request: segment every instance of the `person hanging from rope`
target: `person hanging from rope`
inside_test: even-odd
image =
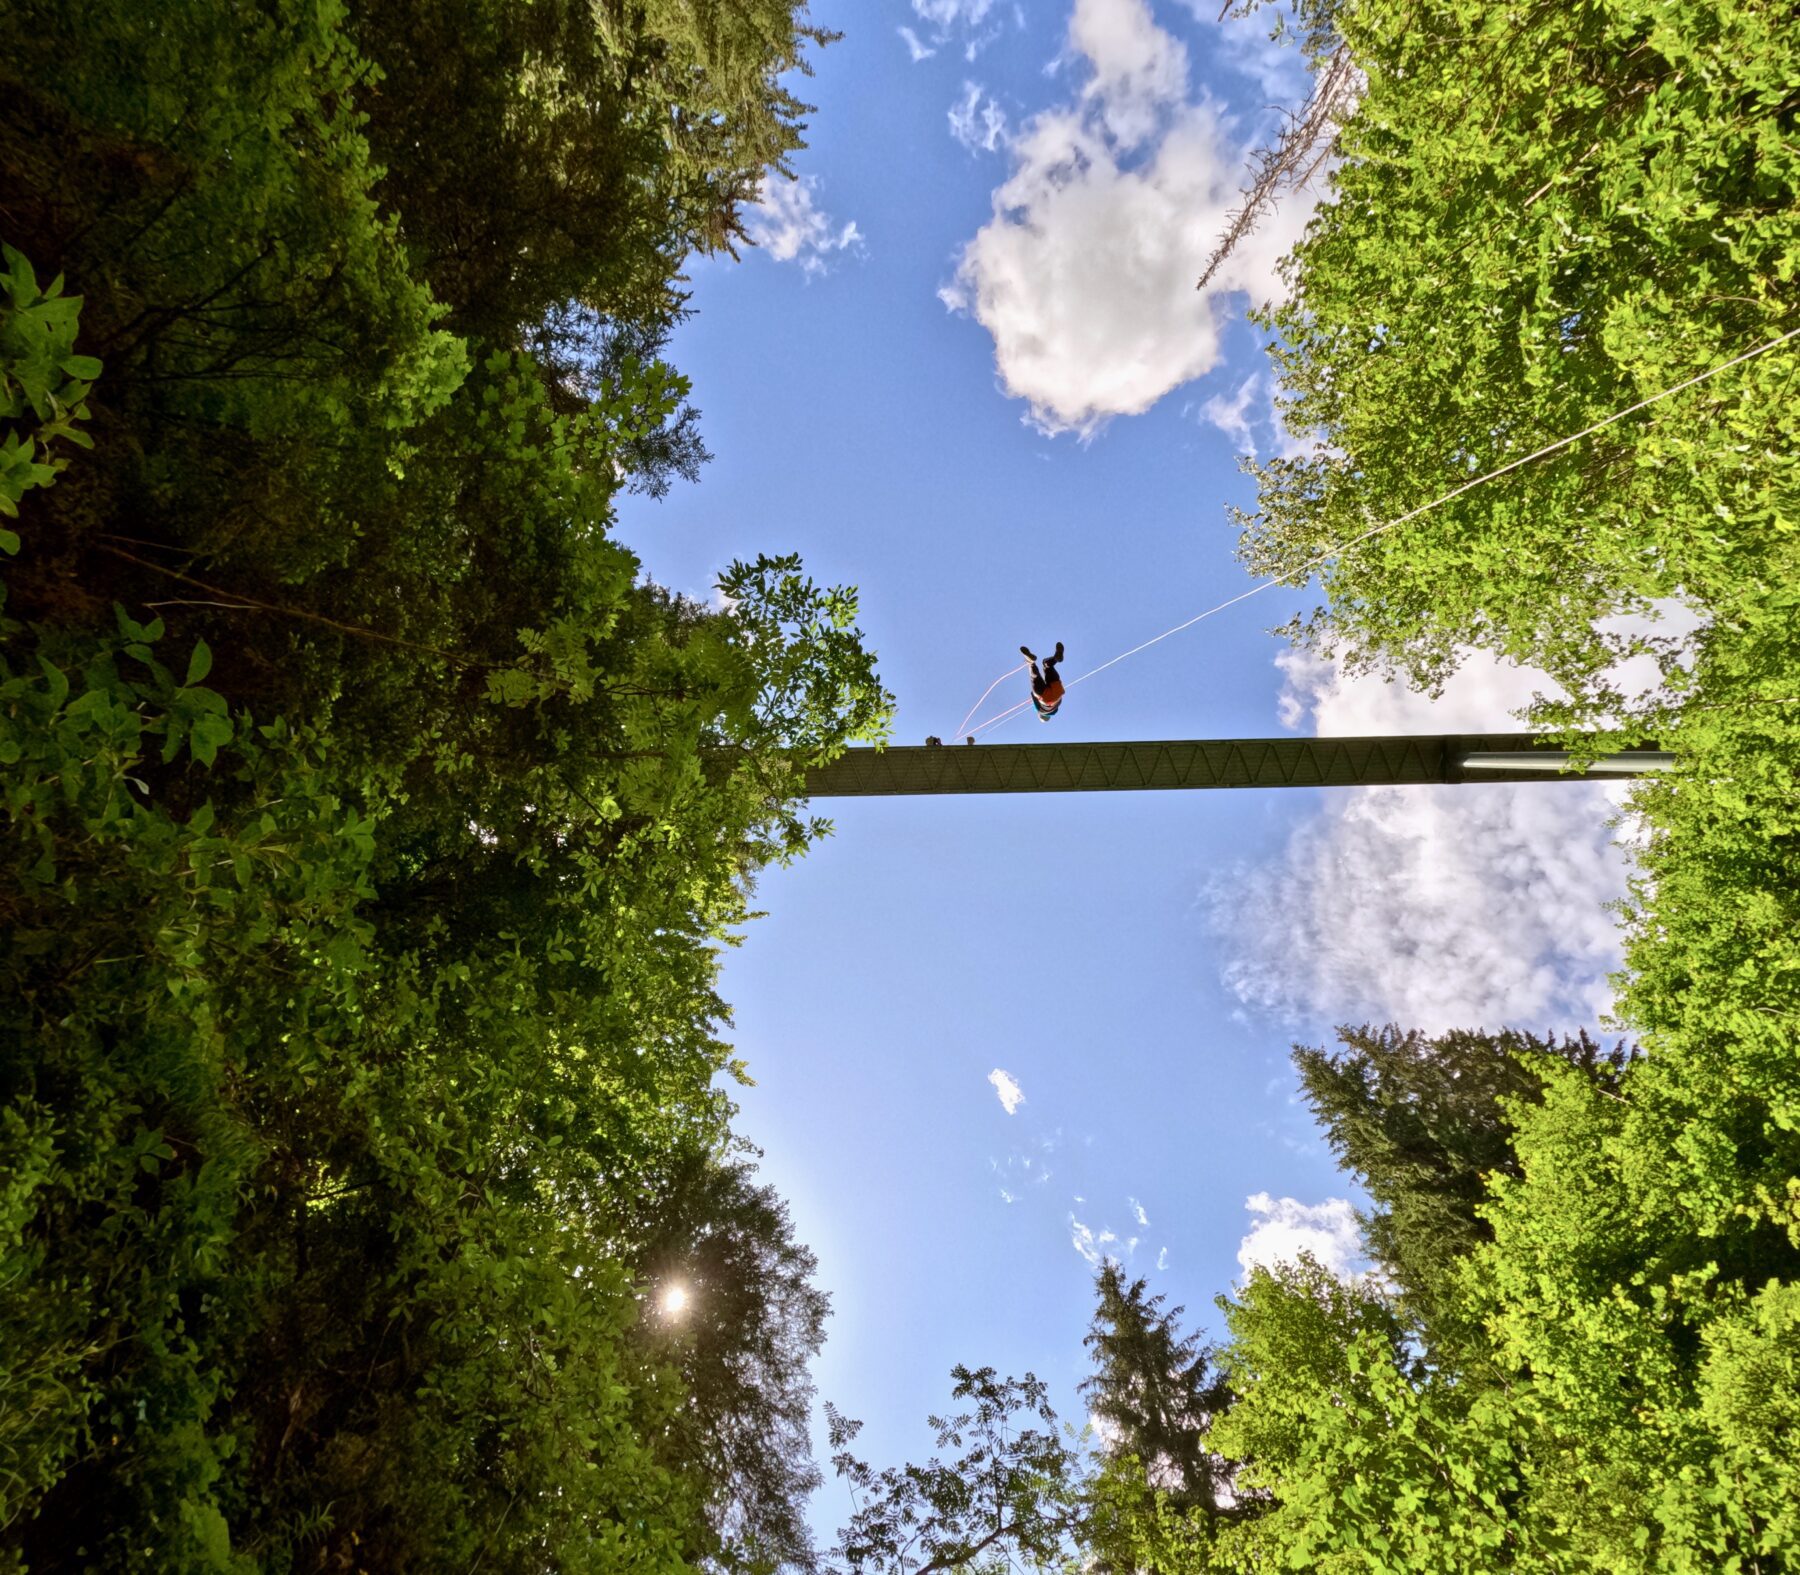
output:
[[[1046,722],[1058,711],[1066,689],[1056,670],[1064,658],[1064,646],[1059,640],[1053,654],[1041,663],[1028,647],[1021,645],[1020,650],[1031,666],[1032,701],[1040,720]]]

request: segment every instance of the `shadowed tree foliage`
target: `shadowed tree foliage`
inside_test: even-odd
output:
[[[1237,1467],[1213,1451],[1208,1435],[1235,1399],[1225,1376],[1197,1333],[1180,1330],[1181,1307],[1164,1309],[1164,1296],[1150,1294],[1144,1278],[1128,1279],[1118,1262],[1107,1259],[1096,1276],[1097,1307],[1086,1343],[1094,1368],[1081,1387],[1100,1440],[1099,1461],[1089,1486],[1089,1509],[1083,1532],[1083,1547],[1103,1570],[1169,1574],[1201,1568],[1222,1524],[1256,1511],[1258,1495],[1239,1491],[1234,1480]]]
[[[637,1327],[645,1351],[676,1366],[684,1395],[661,1444],[672,1457],[696,1469],[709,1487],[707,1510],[721,1567],[735,1571],[810,1570],[817,1564],[804,1510],[821,1477],[811,1455],[809,1362],[822,1345],[830,1299],[811,1282],[817,1266],[813,1253],[794,1240],[786,1206],[772,1189],[755,1182],[756,1151],[743,1146],[726,1155],[704,1150],[677,1154],[669,1171],[657,1177],[643,1196],[632,1260],[645,1285],[644,1304],[653,1310]]]
[[[1106,1454],[1135,1457],[1149,1480],[1180,1512],[1197,1509],[1216,1515],[1229,1474],[1206,1447],[1205,1436],[1213,1418],[1230,1407],[1232,1393],[1197,1333],[1182,1333],[1178,1325],[1182,1308],[1163,1309],[1164,1296],[1150,1294],[1145,1279],[1128,1280],[1120,1266],[1109,1258],[1096,1277],[1097,1308],[1086,1342],[1094,1368],[1080,1388],[1096,1421]]]
[[[1517,1108],[1541,1100],[1544,1086],[1543,1058],[1553,1057],[1592,1079],[1598,1088],[1615,1094],[1636,1053],[1621,1043],[1606,1051],[1583,1031],[1571,1036],[1455,1031],[1433,1036],[1389,1026],[1339,1029],[1339,1049],[1297,1048],[1293,1057],[1309,1102],[1342,1164],[1355,1175],[1378,1207],[1361,1218],[1368,1247],[1419,1316],[1434,1327],[1455,1296],[1446,1282],[1473,1248],[1493,1235],[1480,1211],[1490,1194],[1490,1177],[1521,1173],[1513,1145]]]
[[[822,828],[797,800],[798,765],[882,732],[890,705],[857,632],[854,592],[814,585],[791,557],[727,565],[715,607],[655,587],[613,533],[615,494],[693,471],[702,456],[683,380],[661,360],[683,256],[728,235],[765,159],[796,145],[798,106],[772,86],[811,33],[796,7],[657,7],[208,0],[175,8],[25,0],[0,51],[0,222],[10,247],[0,314],[0,494],[11,507],[0,551],[0,1305],[0,1570],[680,1570],[708,1560],[761,1568],[805,1553],[786,1492],[810,1481],[796,1426],[823,1307],[777,1205],[719,1156],[730,1152],[718,964],[760,866],[797,855]],[[732,1318],[684,1353],[642,1321],[643,1280],[664,1203],[672,1238],[736,1290]]]

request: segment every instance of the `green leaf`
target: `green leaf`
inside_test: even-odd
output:
[[[191,657],[184,685],[191,686],[203,681],[212,668],[212,654],[204,639],[197,641]]]

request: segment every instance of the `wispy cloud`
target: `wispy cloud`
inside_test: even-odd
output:
[[[863,249],[864,239],[854,219],[839,225],[817,205],[818,176],[803,176],[793,180],[775,176],[765,178],[757,205],[746,212],[745,227],[749,238],[777,262],[796,262],[810,278],[826,271],[831,254]]]
[[[1260,301],[1280,293],[1276,262],[1303,229],[1311,199],[1290,200],[1222,266],[1207,292],[1195,291],[1194,280],[1239,198],[1244,154],[1211,102],[1192,93],[1187,46],[1157,24],[1147,0],[1075,0],[1068,36],[1069,55],[1078,66],[1072,100],[1035,116],[1006,142],[1013,161],[1010,177],[993,193],[993,217],[963,249],[953,280],[939,292],[948,308],[969,313],[991,334],[1005,391],[1027,402],[1030,420],[1043,431],[1093,434],[1113,416],[1142,412],[1171,390],[1211,370],[1221,355],[1218,312],[1222,297],[1244,290]]]
[[[1149,1224],[1145,1209],[1135,1197],[1128,1200],[1130,1208],[1137,1224],[1141,1227],[1148,1228]]]
[[[1078,1254],[1092,1266],[1097,1267],[1109,1255],[1106,1250],[1108,1245],[1117,1243],[1118,1239],[1115,1233],[1110,1230],[1095,1231],[1071,1213],[1068,1219],[1072,1245]]]
[[[1005,113],[980,84],[966,80],[962,98],[947,111],[952,138],[972,153],[995,151],[1006,142],[1007,120]]]
[[[1342,793],[1297,828],[1276,860],[1216,875],[1208,892],[1211,927],[1226,945],[1223,978],[1243,1002],[1289,1019],[1390,1020],[1432,1032],[1454,1027],[1559,1027],[1597,1023],[1612,1005],[1609,976],[1620,964],[1620,942],[1610,903],[1624,895],[1630,863],[1608,827],[1624,792],[1617,786],[1572,783],[1360,789]],[[1291,652],[1278,659],[1286,677],[1283,711],[1289,726],[1310,720],[1321,735],[1500,730],[1544,683],[1541,676],[1474,654],[1436,701],[1373,677],[1350,678],[1333,665]]]
[[[1323,1266],[1342,1279],[1353,1279],[1367,1264],[1355,1210],[1347,1199],[1332,1198],[1311,1206],[1290,1197],[1275,1198],[1266,1192],[1258,1192],[1245,1199],[1252,1223],[1240,1244],[1237,1260],[1247,1276],[1254,1266],[1297,1261],[1302,1251],[1308,1252]]]
[[[1157,1259],[1156,1266],[1158,1270],[1166,1270],[1168,1266],[1169,1256],[1167,1246],[1160,1248]]]
[[[979,26],[993,8],[993,0],[912,0],[913,11],[925,22],[936,29],[945,30],[957,27],[970,28]]]
[[[1016,1079],[1003,1069],[996,1068],[988,1074],[987,1080],[993,1087],[1006,1113],[1010,1116],[1015,1114],[1020,1106],[1026,1102],[1024,1091]]]
[[[902,25],[896,30],[907,46],[912,62],[916,64],[933,57],[937,52],[937,48],[923,42],[911,27]]]

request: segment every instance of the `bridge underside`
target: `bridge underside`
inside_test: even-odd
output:
[[[1332,738],[1229,739],[1125,742],[903,746],[850,750],[835,762],[808,772],[806,792],[812,797],[1033,792],[1179,790],[1216,788],[1315,787],[1572,780],[1562,745],[1525,732]],[[1668,767],[1671,757],[1648,746],[1609,755],[1592,769],[1591,775],[1633,776]]]

